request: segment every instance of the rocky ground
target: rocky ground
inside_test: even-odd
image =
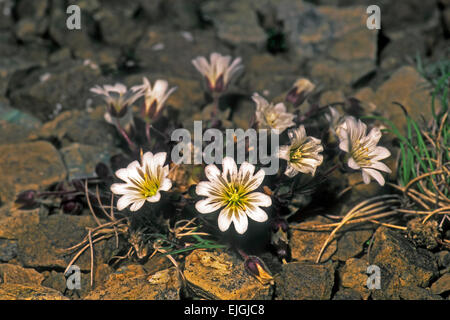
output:
[[[401,128],[406,124],[401,108],[393,108],[392,101],[400,102],[412,117],[429,120],[434,69],[418,68],[418,55],[423,66],[431,66],[450,57],[450,2],[446,0],[432,1],[378,1],[381,8],[382,30],[366,29],[366,7],[376,1],[340,1],[244,0],[216,1],[76,0],[82,11],[82,29],[69,31],[66,27],[66,9],[72,1],[58,0],[0,0],[0,299],[385,299],[450,299],[450,252],[435,244],[414,241],[419,228],[410,223],[406,232],[372,224],[355,227],[339,233],[326,249],[319,264],[314,261],[329,233],[306,231],[308,223],[330,221],[320,215],[330,208],[320,208],[293,221],[290,234],[291,260],[285,265],[268,252],[259,254],[274,276],[274,285],[263,285],[246,272],[241,259],[231,250],[194,251],[183,256],[180,273],[165,256],[158,254],[147,261],[129,260],[114,268],[109,261],[118,251],[113,238],[95,245],[95,286],[90,285],[90,256],[87,250],[77,262],[82,272],[81,291],[67,290],[64,271],[72,257],[62,254],[60,250],[74,245],[85,237],[87,228],[97,225],[87,210],[75,216],[43,207],[25,211],[16,209],[13,201],[19,192],[32,189],[44,190],[61,181],[93,176],[97,162],[107,163],[123,146],[117,132],[103,120],[104,106],[88,91],[93,85],[120,82],[130,85],[139,84],[143,76],[166,79],[179,89],[168,102],[167,114],[189,127],[193,120],[203,119],[202,108],[207,105],[200,76],[191,63],[192,58],[215,51],[242,57],[246,71],[230,89],[227,113],[223,116],[230,127],[247,128],[255,109],[250,97],[253,92],[260,92],[274,100],[283,96],[299,76],[310,78],[318,87],[314,98],[322,104],[349,101],[350,96],[359,99],[361,108],[352,112],[385,116]],[[387,192],[375,184],[356,186],[332,214],[343,213],[363,198]],[[369,290],[366,285],[368,266],[374,264],[381,268],[381,289]],[[348,186],[361,177],[356,175],[335,176],[331,185]],[[397,150],[389,135],[384,141],[393,148],[389,166],[395,169]]]

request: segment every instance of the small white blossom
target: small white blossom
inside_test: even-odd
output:
[[[230,82],[237,73],[239,71],[243,68],[242,61],[240,57],[236,58],[231,62],[232,59],[231,56],[224,56],[215,52],[210,54],[210,62],[208,62],[206,58],[201,56],[194,59],[192,62],[196,69],[206,78],[208,89],[213,93],[220,93],[224,92],[227,88]]]
[[[153,154],[147,151],[142,157],[142,163],[134,161],[125,168],[117,170],[115,175],[126,183],[116,183],[111,186],[111,191],[116,194],[123,195],[118,201],[117,206],[118,210],[122,210],[131,205],[130,210],[135,211],[139,210],[146,201],[154,203],[159,201],[161,196],[160,191],[168,191],[172,186],[171,180],[167,178],[169,171],[169,165],[164,166],[166,158],[166,153],[164,152]]]
[[[107,111],[104,117],[107,122],[116,126],[118,120],[119,124],[128,131],[130,126],[134,126],[133,115],[130,106],[141,96],[140,93],[134,92],[132,90],[128,90],[126,86],[120,83],[116,83],[113,87],[113,85],[96,86],[90,89],[90,91],[101,96],[107,104]]]
[[[168,82],[165,80],[156,80],[153,87],[148,79],[144,77],[142,85],[135,86],[130,89],[137,92],[145,98],[144,108],[143,112],[144,116],[148,119],[152,119],[157,118],[161,111],[166,101],[173,92],[177,89],[176,87],[168,88]]]
[[[307,136],[303,125],[298,128],[288,132],[292,144],[288,146],[281,146],[279,150],[279,158],[285,159],[287,162],[287,168],[285,172],[286,176],[292,177],[296,175],[300,172],[314,176],[317,168],[323,162],[323,156],[319,153],[323,151],[323,147],[320,140],[311,136]]]
[[[201,196],[206,196],[206,199],[198,201],[195,206],[200,213],[207,214],[221,209],[218,219],[218,226],[221,231],[227,231],[231,223],[234,223],[235,230],[240,234],[245,233],[248,227],[248,217],[258,222],[265,222],[268,218],[267,213],[259,207],[269,207],[272,203],[271,198],[265,194],[260,192],[254,192],[261,184],[265,176],[265,172],[261,169],[254,175],[255,166],[247,162],[242,163],[238,172],[235,160],[229,157],[223,158],[223,173],[213,164],[208,165],[205,169],[205,174],[209,181],[203,181],[198,184],[196,188],[196,193]]]
[[[385,181],[383,176],[379,171],[390,173],[392,172],[385,164],[379,161],[391,156],[389,150],[384,147],[378,146],[377,145],[382,135],[379,128],[375,127],[366,135],[367,126],[363,122],[352,117],[346,117],[344,122],[337,128],[337,134],[340,140],[339,148],[348,153],[348,161],[347,163],[350,168],[357,170],[362,169],[362,177],[365,184],[370,183],[370,177],[374,178],[380,185],[384,185]]]
[[[342,117],[340,113],[333,107],[329,107],[330,111],[329,115],[327,112],[325,115],[326,120],[329,122],[331,132],[336,135],[336,131],[338,127],[342,121]]]
[[[260,129],[272,129],[276,131],[281,134],[286,129],[295,125],[294,121],[295,115],[286,111],[286,107],[283,103],[279,103],[275,105],[269,102],[257,93],[253,94],[252,98],[256,104],[256,120]]]

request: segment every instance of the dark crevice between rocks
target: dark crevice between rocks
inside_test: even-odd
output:
[[[24,265],[24,268],[31,268],[35,270],[40,273],[46,272],[50,272],[54,271],[60,273],[64,273],[65,269],[66,268],[56,266],[52,267],[42,267],[44,266],[33,267]],[[87,273],[82,271],[81,271],[83,273]]]
[[[379,66],[381,61],[381,54],[382,52],[390,42],[390,40],[384,33],[383,28],[382,26],[378,33],[377,42],[376,64],[376,66]]]
[[[337,265],[334,271],[334,281],[333,286],[331,291],[330,300],[333,300],[334,297],[339,290],[340,284],[339,271],[344,265],[345,264],[341,261],[339,261],[338,260]]]

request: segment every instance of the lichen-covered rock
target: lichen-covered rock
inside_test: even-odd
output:
[[[438,295],[434,294],[427,288],[428,289],[417,287],[403,287],[399,289],[399,298],[403,300],[442,300],[442,298]]]
[[[443,275],[437,280],[432,284],[431,289],[432,293],[437,294],[444,294],[450,291],[450,273],[446,273]]]
[[[64,180],[66,176],[66,169],[57,150],[49,143],[43,141],[29,142],[16,144],[0,145],[0,178],[0,198],[5,202],[14,200],[17,193],[30,189],[44,189],[57,182]]]
[[[347,230],[339,237],[337,245],[337,250],[333,258],[338,260],[345,261],[360,254],[363,251],[366,241],[369,240],[372,235],[372,230]]]
[[[10,264],[0,264],[0,283],[12,284],[33,285],[41,285],[44,278],[42,274],[31,268],[24,268],[18,265]]]
[[[377,265],[380,269],[381,273],[381,290],[376,290],[372,293],[372,297],[376,299],[387,299],[398,298],[398,293],[400,288],[408,286],[427,287],[430,282],[438,274],[438,266],[434,255],[423,249],[417,248],[402,235],[397,231],[391,230],[381,226],[376,232],[374,236],[374,243],[370,254],[371,264]]]
[[[244,263],[232,255],[222,251],[211,252],[196,250],[186,257],[184,274],[189,290],[196,296],[207,299],[234,300],[250,300],[257,299],[266,300],[271,298],[273,288],[269,285],[263,285],[252,276],[245,271]]]
[[[310,226],[318,222],[306,222],[293,226],[290,240],[290,245],[292,258],[300,262],[315,262],[322,247],[329,235],[329,232],[324,232],[310,231],[298,230],[303,227],[308,230]],[[328,245],[324,251],[321,258],[321,262],[327,261],[337,251],[337,242],[334,238]]]
[[[0,300],[69,300],[69,299],[56,290],[36,285],[32,285],[12,284],[4,283],[6,284],[0,284]]]
[[[377,107],[377,111],[387,117],[403,132],[405,132],[406,118],[401,108],[392,104],[396,102],[404,106],[409,116],[414,119],[418,119],[423,115],[426,119],[430,119],[431,115],[431,109],[430,109],[432,97],[431,91],[432,89],[426,80],[411,66],[405,66],[395,71],[396,72],[377,89],[374,102]],[[438,109],[440,102],[436,99],[436,109]]]
[[[276,290],[276,299],[281,300],[327,300],[331,298],[332,289],[334,285],[334,279],[335,265],[331,263],[324,265],[298,263],[298,261],[282,265],[282,270],[279,274],[275,276]]]
[[[130,265],[121,268],[116,272],[110,275],[104,283],[99,288],[95,289],[84,298],[87,300],[180,300],[181,283],[178,272],[175,267],[157,272],[149,276],[142,265]]]
[[[351,289],[359,294],[361,300],[362,299],[367,300],[370,295],[370,291],[367,286],[367,280],[369,275],[367,274],[368,262],[364,259],[351,258],[346,261],[344,266],[339,270],[339,274],[340,284],[344,289]]]
[[[6,239],[0,239],[0,262],[7,262],[13,259],[17,256],[18,247],[17,242],[16,240]]]

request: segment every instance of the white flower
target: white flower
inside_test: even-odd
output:
[[[131,204],[130,211],[138,211],[146,201],[151,202],[158,202],[161,196],[160,191],[167,191],[171,188],[172,184],[171,180],[167,178],[169,171],[169,165],[164,166],[166,155],[165,151],[154,155],[150,152],[146,152],[142,157],[142,165],[138,161],[134,161],[125,168],[120,169],[116,171],[115,175],[126,183],[116,183],[111,186],[111,191],[116,194],[123,195],[118,201],[117,206],[118,210],[123,210]]]
[[[270,103],[256,92],[252,97],[257,106],[256,111],[256,119],[260,128],[272,129],[279,132],[280,134],[286,129],[295,125],[294,121],[295,115],[286,111],[286,107],[283,103],[279,103],[275,105]]]
[[[157,118],[163,107],[165,102],[168,98],[177,88],[175,87],[168,89],[168,82],[165,80],[156,80],[153,87],[148,79],[144,77],[142,85],[132,87],[131,90],[137,92],[145,97],[145,101],[143,113],[146,118],[151,119]]]
[[[208,197],[203,200],[198,201],[195,206],[200,213],[206,214],[221,209],[218,219],[218,226],[221,231],[226,231],[233,221],[235,229],[239,234],[244,234],[248,226],[248,220],[247,216],[258,222],[265,222],[268,218],[266,212],[259,207],[270,207],[272,202],[270,197],[260,192],[253,192],[263,181],[265,174],[262,168],[254,175],[255,166],[247,162],[241,164],[239,171],[233,158],[227,157],[223,159],[223,173],[215,165],[211,164],[205,168],[205,174],[209,181],[203,181],[198,184],[196,188],[196,194]]]
[[[356,170],[361,169],[364,183],[367,184],[370,182],[370,177],[374,178],[380,185],[384,185],[385,181],[380,171],[391,173],[391,170],[383,163],[378,161],[384,159],[390,156],[389,150],[384,147],[377,146],[382,134],[379,128],[375,127],[366,135],[367,126],[363,122],[352,117],[346,117],[344,121],[336,130],[340,140],[339,148],[348,153],[348,166],[351,168]]]
[[[296,175],[300,172],[314,176],[316,169],[323,161],[323,156],[319,153],[323,151],[323,148],[319,139],[307,135],[303,125],[298,128],[287,132],[291,140],[291,146],[280,146],[278,157],[287,160],[287,168],[285,172],[286,176],[292,177]]]
[[[243,67],[240,57],[234,59],[231,64],[231,56],[223,56],[220,54],[215,52],[210,54],[210,63],[208,63],[207,59],[201,56],[194,59],[192,62],[196,69],[206,78],[208,89],[212,92],[221,93],[225,91],[228,85],[232,79]]]
[[[141,96],[140,93],[134,92],[132,90],[128,90],[126,86],[120,83],[116,83],[114,86],[110,85],[96,86],[90,89],[91,92],[102,96],[107,105],[107,111],[104,116],[105,120],[110,124],[117,125],[117,120],[123,129],[128,131],[134,124],[132,110],[128,107],[132,104]]]

